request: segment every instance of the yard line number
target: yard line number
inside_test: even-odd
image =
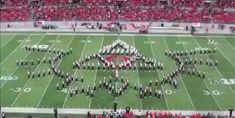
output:
[[[188,44],[184,41],[177,41],[176,44],[179,45],[183,45]]]
[[[25,39],[23,40],[22,38],[21,40],[18,40],[18,42],[23,43],[31,42],[30,41],[29,39]]]
[[[0,80],[3,81],[13,80],[17,80],[19,78],[16,76],[1,76]]]
[[[144,41],[145,44],[153,44],[157,42],[151,41]]]
[[[224,93],[216,90],[209,91],[207,90],[203,90],[203,94],[206,95],[213,95],[217,96],[222,94]]]
[[[199,51],[200,50],[209,50],[209,48],[196,47],[195,50]]]
[[[18,93],[21,91],[25,93],[29,93],[32,89],[29,87],[25,88],[17,87],[13,89],[9,89],[12,91]]]
[[[61,43],[61,40],[56,39],[54,40],[49,40],[50,43]]]
[[[89,40],[81,40],[81,43],[91,43],[93,41]]]
[[[211,85],[212,84],[220,84],[231,85],[235,84],[235,79],[227,79],[223,78],[218,80],[212,78],[208,78],[208,79]]]
[[[31,47],[42,49],[46,49],[50,46],[46,45],[34,45]]]
[[[166,95],[171,95],[175,93],[176,93],[176,92],[169,89],[168,89],[164,90],[164,91]]]

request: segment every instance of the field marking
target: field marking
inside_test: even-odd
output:
[[[222,74],[218,68],[219,67],[215,67],[217,72],[221,77],[225,78]],[[194,37],[194,42],[196,42],[201,48],[201,46],[195,38]],[[235,91],[233,90],[231,86],[228,87],[234,92],[231,92],[235,94]],[[208,55],[207,53],[206,56],[209,58],[207,59],[211,59]],[[221,53],[221,52],[220,51],[220,53]],[[223,53],[223,52],[222,51],[222,53]],[[225,58],[226,58],[226,57],[225,56]],[[217,78],[217,80],[218,80],[218,79]]]
[[[96,70],[94,78],[94,84],[96,82],[97,70]],[[104,40],[104,36],[103,36],[100,48],[102,48]],[[94,99],[92,98],[90,98],[89,107],[90,110],[92,100]]]
[[[215,66],[217,72],[221,77],[225,78],[218,68],[219,67]],[[201,46],[198,41],[194,38],[194,40],[201,48]],[[233,91],[232,94],[233,92],[235,96],[235,91],[234,91],[231,86],[228,87],[232,90],[230,91]],[[207,53],[206,56],[209,58],[207,59],[211,59],[208,55]],[[222,51],[222,53],[223,53],[223,52]],[[226,58],[226,57],[225,56],[225,58]],[[217,78],[217,80],[218,80],[218,79]]]
[[[221,77],[225,78],[222,74],[218,68],[218,67],[215,66],[217,72]],[[228,86],[229,89],[230,87],[230,89],[235,96],[235,91],[233,90],[231,86]],[[194,39],[194,43],[195,41],[200,48],[201,46],[195,38]],[[211,59],[208,55],[208,54],[205,55],[208,57],[206,58]],[[217,78],[217,80],[218,80],[218,79]]]
[[[161,84],[161,88],[163,92],[166,105],[166,106],[169,111],[169,106],[166,96],[167,98],[167,96],[164,91],[165,90]],[[154,59],[157,59],[155,57],[157,56],[153,53],[153,49],[151,44],[149,44],[151,49],[151,53],[152,53]],[[158,80],[160,79],[160,73],[158,68],[157,70],[159,79]],[[150,37],[148,35],[148,41],[150,41]]]
[[[227,35],[223,36],[219,35],[217,36],[212,34],[208,36],[199,35],[183,34],[162,34],[164,33],[158,34],[143,34],[131,33],[133,34],[129,33],[125,33],[127,34],[120,34],[120,36],[141,36],[139,35],[144,36],[160,36],[173,37],[177,36],[182,37],[234,37],[233,35],[229,34],[226,36]],[[51,32],[41,32],[37,33],[33,32],[29,34],[34,35],[95,35],[110,36],[115,36],[118,34],[106,34],[110,32],[108,32],[102,33],[104,32],[100,33],[76,33],[66,32],[68,33],[64,32],[53,32],[55,33]],[[26,35],[22,32],[17,32],[19,33],[3,33],[0,35]]]
[[[215,45],[214,45],[219,51],[226,59],[233,67],[234,68],[235,68],[235,64],[233,63],[232,62],[227,56],[228,55],[225,55],[221,49],[219,48],[221,47],[219,47]]]
[[[185,89],[189,98],[191,104],[195,111],[195,107],[193,101],[192,103],[192,99],[191,96],[190,96],[187,88],[185,84],[181,75],[179,75],[180,77],[181,83],[182,81],[183,86]],[[164,39],[163,39],[168,50],[170,50],[170,49],[166,41],[165,36]],[[173,63],[175,63],[174,61]],[[175,65],[176,67],[176,64]]]
[[[218,104],[218,102],[213,94],[211,94],[212,97],[220,110],[222,110],[221,106]],[[212,92],[208,86],[204,79],[203,80],[203,81],[209,91]],[[199,70],[197,66],[195,65],[194,67],[198,70]],[[187,50],[183,45],[181,46],[185,49],[183,50]],[[196,42],[198,46],[202,47],[197,43],[199,42]],[[181,42],[181,39],[177,37],[177,40],[178,38]],[[188,55],[188,57],[189,57],[189,56]],[[207,55],[207,57],[208,57],[208,56]]]
[[[231,46],[233,45],[226,40],[228,39],[223,40],[234,50],[235,50],[235,47]],[[235,39],[230,39],[233,40]],[[225,36],[225,38],[226,38],[226,37]]]
[[[74,83],[71,83],[68,88],[66,96],[64,100],[63,106],[62,107],[64,108],[67,100],[68,98],[69,93],[72,85]],[[86,44],[84,44],[82,52],[79,59],[80,60],[83,55],[85,48],[87,44],[87,42],[84,43]],[[79,69],[76,69],[73,75],[76,75],[78,70]],[[87,36],[86,40],[88,40],[90,36]]]
[[[42,35],[38,42],[35,44],[39,44],[41,41],[46,35]],[[16,67],[14,71],[9,75],[12,76],[19,67]],[[2,81],[5,83],[2,84],[1,82],[1,87],[0,88],[1,88],[9,81]],[[30,52],[22,59],[26,59],[32,52]]]
[[[44,34],[43,36],[45,36]]]
[[[30,76],[30,79],[29,77],[26,83],[23,87],[22,89],[15,99],[11,106],[13,106],[16,102],[19,97],[22,93],[23,90],[27,85],[32,78],[32,76]],[[43,61],[42,59],[40,62],[34,70],[33,73],[37,70]],[[43,57],[46,57],[49,53],[48,51]],[[55,43],[54,43],[50,46],[53,47]],[[57,37],[59,37],[58,35]]]
[[[37,109],[38,108],[47,90],[50,84],[53,79],[53,77],[56,75],[54,75],[49,79],[51,79],[43,93],[37,105]],[[70,38],[70,41],[67,47],[66,48],[68,49],[75,37],[76,36],[74,36]],[[62,61],[62,59],[61,59],[58,64],[58,67]],[[57,39],[59,39],[58,37]]]
[[[220,111],[216,111],[210,110],[212,111],[206,110],[208,111],[190,110],[154,110],[149,110],[151,109],[145,110],[141,110],[141,113],[139,109],[131,109],[131,110],[134,114],[138,114],[140,113],[144,116],[146,112],[160,112],[176,114],[181,114],[181,116],[186,116],[191,115],[196,113],[205,114],[211,113],[215,116],[229,116],[229,114],[228,110]],[[55,112],[51,109],[53,108],[42,108],[18,107],[2,107],[2,112],[7,113],[14,113],[29,114],[29,112],[32,114],[52,114]],[[88,111],[93,114],[99,114],[103,112],[109,112],[114,109],[94,109],[76,108],[58,108],[59,113],[62,114],[79,114],[86,115]],[[125,112],[125,109],[117,109],[118,112]],[[233,113],[233,117],[235,114],[235,113]],[[69,118],[71,118],[70,116]]]
[[[138,78],[138,86],[140,86],[140,82],[139,73],[138,67],[136,70]],[[143,109],[143,100],[141,98],[140,101],[141,109]],[[133,46],[136,47],[135,44],[135,38],[133,36],[132,40],[133,42]]]
[[[17,36],[18,35],[15,35],[9,39],[8,40],[8,41],[4,43],[1,47],[2,48],[9,42]]]
[[[8,55],[0,64],[1,65],[11,56],[14,52],[18,50],[18,48],[22,46],[24,43],[25,42],[21,42],[13,51],[12,50],[10,54],[8,54]]]

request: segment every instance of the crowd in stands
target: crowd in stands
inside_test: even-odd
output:
[[[19,6],[23,6],[27,5],[27,0],[0,0],[1,5],[4,6],[9,7],[7,6],[12,7]]]
[[[182,113],[176,114],[178,113],[164,112],[146,112],[144,118],[187,118],[185,117],[192,118],[215,118],[220,116],[216,116],[211,113],[203,114],[197,113],[189,115],[186,116],[181,114]]]
[[[30,14],[31,16],[30,11],[31,10],[27,7],[22,7],[18,8],[5,8],[0,10],[0,15],[1,13],[0,17],[0,21],[25,21],[29,20]]]
[[[130,111],[131,112],[118,113],[120,112],[115,113],[111,111],[110,113],[107,112],[103,112],[103,114],[97,114],[99,115],[95,114],[97,115],[92,114],[89,112],[88,111],[87,118],[229,118],[229,116],[217,116],[212,113],[203,114],[197,113],[196,113],[189,115],[183,115],[180,113],[163,112],[148,112],[148,111],[143,115],[144,114],[139,115],[141,114],[134,114],[134,113]]]
[[[215,5],[216,7],[221,8],[233,8],[234,10],[235,2],[234,0],[216,0]]]
[[[122,5],[121,10],[117,8],[116,2],[121,0],[42,0],[37,2],[38,6],[32,6],[28,0],[1,0],[1,4],[0,15],[0,21],[24,21],[36,19],[39,20],[78,20],[105,20],[107,21],[114,20],[139,21],[158,21],[162,20],[167,21],[174,21],[197,22],[204,22],[227,23],[234,23],[235,19],[235,10],[234,8],[235,4],[234,0],[215,0],[210,7],[203,7],[205,0],[127,0]],[[233,10],[224,10],[224,8],[230,8]]]

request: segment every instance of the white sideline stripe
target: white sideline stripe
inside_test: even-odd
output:
[[[128,33],[126,34],[120,34],[120,36],[141,36],[139,35],[146,36],[164,36],[168,37],[177,36],[182,37],[180,36],[185,37],[234,37],[233,35],[223,36],[222,34],[222,36],[217,34],[215,35],[212,34],[208,36],[205,35],[205,36],[199,34],[199,35],[183,34],[162,34],[164,33],[156,34],[138,34],[132,33],[134,34]],[[118,34],[114,34],[100,33],[73,33],[67,32],[69,33],[61,32],[63,33],[58,32],[56,33],[44,33],[38,32],[40,33],[30,33],[30,35],[100,35],[111,36],[115,36]],[[26,35],[23,33],[3,33],[0,35]]]
[[[49,79],[51,79],[43,93],[38,104],[37,105],[38,108],[46,92],[47,91],[50,84],[53,79],[53,77],[56,75],[54,75]],[[69,40],[71,40],[66,48],[68,48],[72,42],[75,36],[74,36]],[[62,60],[62,58],[58,64],[59,66],[60,64]],[[58,39],[60,38],[56,38],[56,40]],[[58,35],[58,37],[59,37],[59,36]]]
[[[219,108],[221,111],[222,109],[220,105],[213,94],[211,94],[212,97]],[[209,91],[211,92],[211,90],[203,78],[203,81]],[[196,41],[197,45],[200,47],[201,47],[199,43]],[[185,49],[183,50],[187,50],[183,45],[181,46]],[[195,64],[195,68],[198,70],[197,64],[196,66]],[[181,39],[177,37],[177,40],[178,38],[181,42],[182,40]],[[207,57],[209,58],[208,55]]]
[[[46,35],[43,35],[36,44],[39,44],[41,41]],[[1,88],[9,81],[1,81],[5,83],[1,83],[1,87],[0,88]],[[22,59],[26,59],[32,52],[30,52]],[[15,68],[15,69],[10,75],[10,76],[14,74],[15,72],[19,67]]]
[[[20,96],[27,85],[32,78],[32,75],[30,78],[26,78],[28,79],[26,83],[20,92],[15,99],[11,106],[13,106],[16,102],[19,97]],[[38,69],[42,62],[42,59],[40,62],[34,70],[33,72],[34,74],[37,69]],[[43,57],[46,57],[49,53],[48,51]],[[54,43],[50,46],[53,47],[55,43]],[[59,37],[58,35],[57,37]]]
[[[191,104],[195,111],[195,107],[192,101],[192,100],[191,96],[190,96],[187,88],[185,84],[181,75],[179,75],[180,77],[181,83],[182,81],[183,86],[186,91],[189,98]],[[168,50],[170,50],[170,49],[165,39],[164,40],[165,44]],[[175,62],[174,61],[174,63],[175,63]],[[176,66],[176,65],[175,64],[175,66]]]
[[[2,48],[3,47],[9,42],[17,36],[18,35],[15,35],[9,39],[8,40],[8,41],[4,43],[1,47]]]
[[[96,70],[94,78],[94,84],[96,82],[97,70]],[[89,108],[91,108],[91,103],[93,99],[94,98],[91,98],[89,104]],[[104,35],[103,37],[100,48],[102,48],[104,39]]]
[[[68,88],[66,96],[63,104],[63,109],[65,107],[66,101],[67,101],[70,90],[70,88],[71,88],[73,83],[72,82],[69,86],[69,88]],[[80,60],[83,55],[85,48],[87,44],[87,40],[89,39],[89,36],[87,36],[86,41],[83,48],[82,52],[79,58]],[[77,75],[76,74],[78,70],[79,69],[76,69],[73,75]]]
[[[202,114],[213,113],[213,115],[218,115],[222,116],[229,115],[229,112],[227,111],[209,111],[211,110],[206,111],[202,111],[196,110],[198,111],[192,110],[145,110],[134,109],[130,110],[135,114],[137,114],[141,113],[141,115],[145,115],[145,114],[147,111],[152,112],[163,112],[167,113],[170,112],[176,114],[186,115],[190,115],[198,113]],[[29,114],[27,113],[35,114],[33,113],[42,114],[52,114],[54,113],[53,108],[34,108],[16,107],[2,107],[1,109],[3,113],[24,113]],[[110,111],[114,109],[91,109],[73,108],[58,108],[58,114],[64,115],[62,114],[76,114],[74,115],[83,114],[87,114],[88,110],[91,114],[102,114],[104,110],[106,112],[112,112]],[[122,110],[122,112],[126,111],[123,109],[119,109],[116,111],[121,112]],[[233,112],[233,116],[235,116],[235,112]],[[140,111],[142,112],[139,112]]]
[[[161,85],[162,92],[164,95],[165,102],[167,106],[167,109],[169,109],[169,105],[166,97],[167,97],[167,96],[163,90],[164,90],[163,86]],[[154,57],[156,57],[154,53],[153,54],[153,49],[151,43],[148,45],[150,45],[151,51],[152,54],[154,59],[157,59]],[[158,68],[157,70],[159,79],[160,79],[160,72]],[[148,37],[148,41],[150,41],[149,35]]]

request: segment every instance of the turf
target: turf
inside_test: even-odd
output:
[[[118,104],[118,108],[124,108],[127,106],[138,109],[164,109],[193,110],[225,110],[229,108],[235,108],[235,53],[235,37],[223,35],[197,36],[180,36],[174,35],[170,36],[158,35],[160,36],[140,35],[121,35],[120,39],[125,42],[136,47],[140,52],[147,57],[155,58],[158,61],[164,63],[164,69],[160,71],[123,70],[119,71],[121,75],[129,78],[131,86],[122,96],[115,98],[109,94],[106,89],[100,89],[95,93],[95,97],[92,99],[82,94],[73,97],[69,97],[68,90],[74,87],[79,87],[89,85],[93,85],[93,83],[97,83],[105,77],[108,78],[112,72],[100,70],[80,70],[72,69],[72,62],[93,53],[95,53],[103,46],[110,44],[118,38],[116,35],[98,35],[92,34],[76,35],[63,33],[50,35],[46,33],[1,33],[1,106],[24,107],[46,107],[81,108],[111,108],[115,100]],[[147,85],[149,81],[158,79],[174,70],[176,66],[175,62],[171,59],[164,55],[165,50],[190,50],[197,48],[217,48],[217,53],[209,55],[196,55],[188,58],[198,58],[218,60],[219,64],[217,67],[211,67],[199,65],[192,65],[199,71],[206,71],[206,78],[204,80],[184,74],[176,77],[179,85],[177,90],[168,85],[163,85],[156,88],[163,91],[163,95],[159,100],[154,97],[149,97],[142,100],[139,99],[138,92],[133,89],[134,83]],[[25,44],[36,45],[47,45],[51,48],[67,49],[72,48],[74,53],[62,59],[59,66],[62,70],[69,73],[84,77],[84,83],[76,82],[69,87],[60,91],[56,91],[56,84],[61,82],[61,79],[53,75],[40,78],[31,79],[27,79],[27,71],[31,70],[37,71],[49,68],[50,65],[41,63],[39,65],[23,67],[16,67],[16,60],[24,59],[28,60],[47,57],[53,57],[52,53],[31,52],[24,49]],[[214,44],[209,44],[207,40],[214,40]],[[29,35],[29,41],[23,39]],[[121,81],[117,81],[118,86]]]

